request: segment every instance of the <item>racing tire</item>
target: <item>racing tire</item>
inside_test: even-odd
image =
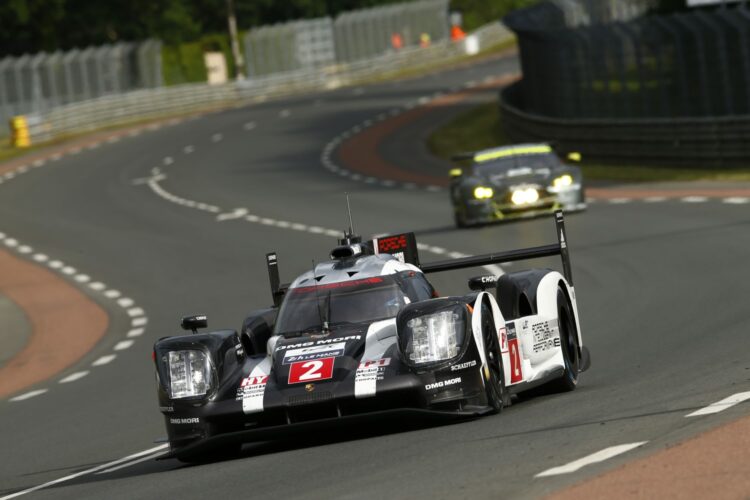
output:
[[[557,294],[557,303],[561,349],[564,362],[564,372],[562,377],[546,385],[545,388],[552,392],[569,392],[574,390],[577,386],[580,369],[580,351],[574,313],[566,294],[561,287],[558,287]]]
[[[469,225],[464,218],[457,210],[454,210],[454,220],[456,227],[460,229],[469,227]]]
[[[491,413],[495,414],[501,412],[503,407],[510,406],[511,401],[509,392],[505,386],[502,358],[497,334],[495,332],[494,323],[488,309],[483,308],[483,322],[482,329],[485,348],[485,356],[487,360],[488,368],[487,373],[483,373],[485,380],[485,387],[488,405],[491,409]]]

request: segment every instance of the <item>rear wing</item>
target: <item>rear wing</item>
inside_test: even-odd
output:
[[[563,273],[570,286],[573,286],[573,281],[570,263],[563,212],[558,210],[554,213],[558,243],[528,248],[453,259],[422,264],[420,267],[424,273],[440,272],[514,261],[538,258],[560,255],[563,267]]]
[[[522,260],[560,255],[562,260],[564,277],[572,287],[573,283],[570,263],[563,214],[562,210],[554,213],[558,243],[521,249],[420,264],[417,242],[414,233],[407,233],[378,237],[369,242],[361,244],[363,251],[372,254],[390,254],[401,261],[417,266],[425,273],[440,272]],[[277,256],[275,252],[266,254],[266,261],[274,307],[279,307],[284,296],[289,287],[288,283],[284,284],[280,282]]]

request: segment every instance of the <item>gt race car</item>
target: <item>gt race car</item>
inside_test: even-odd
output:
[[[468,169],[456,168],[451,170],[450,194],[453,207],[455,224],[458,228],[501,220],[535,216],[563,209],[568,212],[586,209],[582,175],[579,167],[563,163],[549,144],[519,144],[457,155],[454,161],[471,161]],[[580,153],[570,153],[566,159],[580,162]]]
[[[589,367],[590,357],[582,342],[576,298],[572,280],[562,211],[555,214],[557,242],[549,245],[421,264],[413,232],[364,241],[348,232],[330,254],[330,258],[287,284],[280,284],[276,253],[266,254],[274,306],[250,313],[240,329],[197,333],[208,325],[206,316],[183,317],[182,327],[193,334],[161,338],[153,345],[159,407],[164,417],[171,452],[164,456],[191,462],[240,450],[242,442],[288,437],[311,429],[332,428],[411,417],[464,418],[499,412],[511,403],[511,395],[531,390],[570,391],[576,388],[580,373]],[[425,274],[556,255],[561,256],[563,273],[547,269],[533,269],[495,276],[487,274],[470,279],[468,294],[440,298]]]

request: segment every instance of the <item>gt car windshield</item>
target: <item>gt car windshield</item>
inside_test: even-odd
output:
[[[360,323],[395,317],[401,308],[408,303],[403,292],[393,278],[386,276],[312,286],[300,287],[289,290],[280,309],[275,328],[275,334],[293,334],[308,331],[320,331],[325,321],[331,326],[342,323]]]
[[[507,157],[475,164],[473,168],[476,174],[483,175],[490,175],[505,174],[511,177],[514,175],[527,175],[533,173],[537,170],[553,168],[559,166],[559,161],[555,155],[547,153],[543,154],[536,154]]]

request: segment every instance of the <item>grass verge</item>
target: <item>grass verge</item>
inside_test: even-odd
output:
[[[511,143],[504,133],[499,109],[495,101],[474,108],[459,115],[450,122],[432,133],[427,142],[432,153],[439,157],[449,160],[452,155],[461,152],[473,151]],[[635,165],[608,165],[584,162],[580,165],[586,179],[631,182],[677,181],[711,180],[716,181],[750,181],[750,169],[711,169],[656,167],[647,167]]]

